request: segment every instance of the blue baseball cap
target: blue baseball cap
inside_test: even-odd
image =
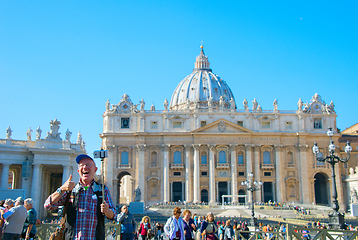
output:
[[[94,163],[94,161],[89,155],[85,154],[81,154],[77,156],[76,159],[77,164],[79,164],[81,160],[86,158],[91,159]]]

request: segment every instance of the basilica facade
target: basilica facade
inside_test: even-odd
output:
[[[131,193],[138,185],[141,191],[141,200],[148,204],[152,203],[184,201],[193,203],[206,202],[213,205],[226,201],[244,203],[250,201],[251,195],[241,183],[250,177],[251,172],[255,180],[263,182],[260,191],[254,192],[254,202],[281,202],[330,205],[331,193],[331,170],[329,164],[317,162],[311,149],[316,141],[325,155],[328,151],[329,139],[326,133],[330,126],[334,131],[333,139],[336,143],[341,135],[336,128],[336,114],[332,100],[329,105],[316,93],[304,103],[301,99],[292,104],[295,109],[288,111],[279,110],[278,103],[275,99],[271,110],[263,110],[257,100],[242,99],[239,104],[228,84],[212,71],[208,58],[201,47],[200,55],[196,57],[194,70],[177,85],[169,101],[165,98],[162,110],[157,110],[153,104],[148,110],[143,99],[135,105],[128,94],[124,94],[118,104],[112,104],[107,100],[103,120],[102,147],[108,150],[110,156],[105,161],[104,177],[107,185],[110,189],[115,203],[134,201],[134,197]],[[345,196],[343,189],[344,166],[339,166],[336,171],[339,202],[344,203]],[[224,195],[234,195],[225,200]],[[344,156],[344,151],[340,150],[338,154]]]

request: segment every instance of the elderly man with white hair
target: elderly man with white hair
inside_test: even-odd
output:
[[[21,237],[25,239],[27,239],[34,238],[34,237],[36,233],[36,226],[37,214],[36,210],[33,207],[33,199],[29,198],[26,198],[24,202],[24,206],[27,210],[27,216],[24,224],[22,233]]]
[[[21,204],[23,204],[23,199],[19,196],[15,201],[15,207],[11,207],[7,212],[2,214],[2,218],[6,220],[6,223],[4,227],[2,240],[16,240],[20,239],[21,234],[23,225],[25,221],[27,215],[27,211],[25,207]]]

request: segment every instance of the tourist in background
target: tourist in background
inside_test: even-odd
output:
[[[24,202],[24,206],[27,210],[27,215],[23,228],[21,236],[21,238],[23,238],[26,240],[34,237],[36,233],[36,229],[37,213],[35,209],[33,207],[33,201],[31,198],[27,198]]]
[[[180,217],[181,213],[181,211],[180,207],[175,207],[173,211],[173,216],[168,219],[164,227],[164,231],[166,235],[167,236],[168,236],[170,240],[183,240],[185,239],[184,232],[184,222],[182,218]]]
[[[136,224],[134,216],[129,212],[128,207],[127,205],[123,205],[121,208],[121,212],[118,216],[117,214],[117,222],[121,224],[121,239],[124,240],[133,240],[134,235],[136,227]]]
[[[206,216],[206,220],[202,223],[200,230],[201,234],[203,237],[203,239],[210,240],[217,240],[218,238],[217,234],[218,228],[214,220],[214,216],[213,213],[209,212]]]
[[[140,235],[142,240],[146,240],[147,238],[147,234],[149,229],[151,229],[150,220],[151,219],[147,216],[144,216],[141,221],[139,231],[138,229],[139,235]]]
[[[234,234],[233,226],[231,224],[230,220],[227,220],[225,225],[223,233],[224,237],[224,240],[233,240],[235,235]]]
[[[184,231],[185,239],[188,240],[194,240],[194,232],[192,231],[196,231],[196,227],[194,221],[191,217],[191,212],[189,210],[185,210],[183,214],[184,227]]]

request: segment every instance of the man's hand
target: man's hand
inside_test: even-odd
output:
[[[101,204],[101,212],[105,214],[108,219],[113,219],[114,215],[113,211],[110,209],[109,208],[109,204],[108,204],[105,202]]]
[[[72,175],[70,175],[69,179],[59,188],[63,191],[71,191],[73,190],[75,186],[75,182],[72,181]]]

